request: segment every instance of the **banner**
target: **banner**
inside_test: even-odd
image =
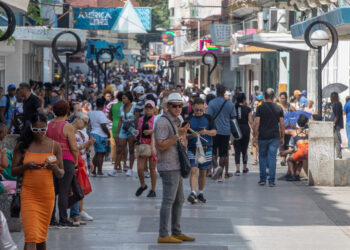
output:
[[[0,1],[5,3],[15,11],[20,11],[18,12],[26,13],[28,9],[29,1],[30,0],[4,0]]]
[[[102,30],[111,30],[120,15],[121,15],[123,8],[74,8],[74,28],[77,29]],[[143,26],[147,30],[151,30],[151,8],[134,8],[141,21]]]
[[[94,41],[88,40],[88,49],[86,58],[89,59],[96,59],[96,56],[99,50],[104,48],[107,49],[107,48],[112,50],[114,57],[115,60],[119,60],[120,61],[124,59],[123,49],[124,47],[124,42],[116,43],[109,43],[105,41]]]

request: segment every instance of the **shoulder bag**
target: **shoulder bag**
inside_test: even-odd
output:
[[[13,196],[10,208],[10,211],[11,217],[15,218],[19,218],[20,217],[21,201],[20,197],[23,179],[23,176],[21,176],[17,177],[16,193]],[[19,165],[23,165],[23,163],[25,155],[25,150],[23,150],[22,153]]]
[[[183,178],[187,178],[189,175],[191,171],[191,166],[190,161],[188,157],[187,151],[185,146],[183,146],[181,142],[178,139],[177,144],[177,149],[179,157],[181,172],[181,174]],[[163,115],[162,117],[166,118],[172,126],[174,134],[177,135],[176,130],[169,118]]]

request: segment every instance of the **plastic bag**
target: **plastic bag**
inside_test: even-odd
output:
[[[85,162],[82,158],[80,154],[79,153],[78,162],[78,171],[76,175],[77,175],[77,180],[81,187],[85,195],[86,195],[92,192],[92,190],[88,175],[86,168]]]
[[[17,247],[13,241],[9,231],[6,219],[3,213],[0,210],[0,249],[5,250],[18,250],[18,248]]]
[[[196,145],[197,145],[196,154],[196,163],[199,164],[204,164],[206,161],[205,153],[202,145],[200,137],[198,137]]]

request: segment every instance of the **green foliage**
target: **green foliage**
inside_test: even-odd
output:
[[[42,26],[44,21],[40,14],[40,9],[35,2],[30,2],[28,8],[28,10],[25,16],[34,20],[35,24]]]
[[[170,27],[170,18],[169,20],[170,13],[168,7],[168,1],[164,0],[137,0],[135,1],[139,2],[142,7],[151,7],[152,9],[152,28],[153,32],[156,28],[164,28],[166,29]]]
[[[12,36],[10,37],[6,40],[8,46],[9,45],[10,45],[16,41],[15,37]],[[0,29],[0,37],[3,36],[3,34],[6,32]]]

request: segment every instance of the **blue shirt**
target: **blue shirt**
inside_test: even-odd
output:
[[[198,116],[192,116],[190,120],[190,125],[191,129],[197,132],[201,129],[199,128],[205,128],[206,130],[210,130],[215,129],[215,124],[211,116],[209,115]],[[201,135],[201,142],[203,146],[212,146],[212,137],[208,135]],[[188,141],[188,148],[192,148],[196,147],[196,145],[198,138],[196,137],[197,138],[193,138]],[[204,138],[205,140],[202,139]]]
[[[345,104],[344,108],[344,112],[346,113],[346,122],[350,122],[350,101],[349,101]]]
[[[307,104],[307,98],[303,96],[300,98],[300,104],[305,106],[304,107],[304,108],[307,107],[308,102]]]
[[[214,121],[217,129],[217,134],[220,135],[230,135],[231,133],[230,124],[230,120],[231,118],[236,116],[236,111],[234,105],[231,101],[227,101],[224,106],[222,110],[218,116],[217,115],[219,112],[222,105],[226,99],[223,97],[218,97],[210,101],[208,109],[208,114],[212,116],[214,120],[215,117],[217,118]]]
[[[5,107],[5,114],[4,112],[5,122],[8,127],[9,126],[12,118],[14,108],[16,101],[16,97],[12,97],[5,95],[1,98],[0,105],[0,107]],[[8,110],[6,111],[7,102],[8,96],[10,100]]]

